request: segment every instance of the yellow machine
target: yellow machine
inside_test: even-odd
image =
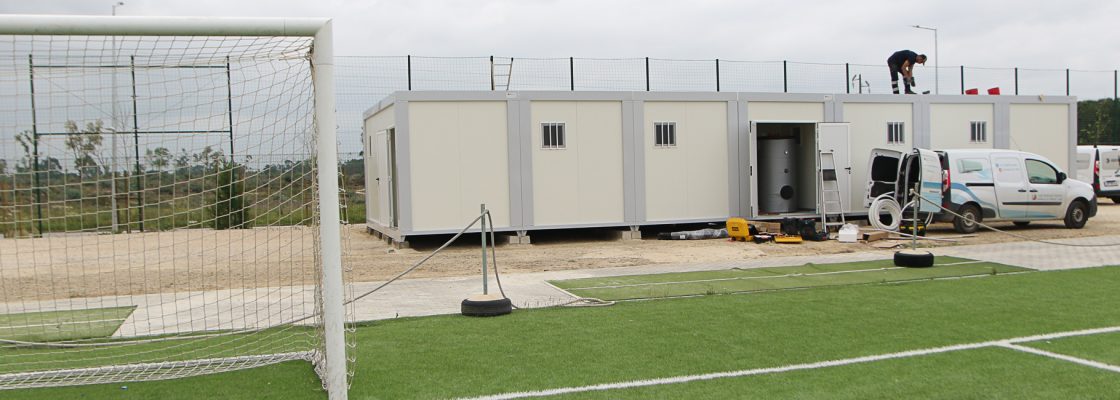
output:
[[[743,218],[734,217],[727,220],[726,225],[729,237],[734,241],[748,241],[752,240],[752,236],[750,233],[750,227],[748,221]]]
[[[789,235],[781,234],[774,237],[774,241],[777,243],[795,244],[799,244],[803,242],[803,238],[799,235]]]

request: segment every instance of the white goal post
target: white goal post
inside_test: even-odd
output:
[[[201,328],[161,332],[155,330],[137,331],[130,340],[136,352],[155,352],[145,347],[168,336],[185,343],[208,334],[211,341],[240,334],[238,329],[260,332],[243,343],[197,344],[195,350],[202,362],[211,358],[218,347],[232,351],[234,361],[243,356],[252,363],[271,356],[235,354],[267,339],[278,327],[306,323],[299,279],[277,278],[298,269],[288,258],[275,263],[284,266],[262,271],[256,276],[266,283],[225,287],[212,285],[210,280],[178,285],[174,281],[150,279],[151,274],[175,274],[172,263],[160,258],[185,240],[199,245],[189,245],[180,261],[187,266],[197,262],[199,246],[226,251],[232,230],[202,227],[195,221],[174,224],[179,214],[202,215],[217,209],[210,199],[204,205],[175,205],[180,187],[202,185],[198,197],[204,200],[221,191],[205,186],[214,179],[221,179],[222,170],[193,164],[187,148],[205,142],[208,134],[216,135],[232,149],[235,142],[247,150],[236,159],[233,150],[227,155],[230,163],[259,172],[283,163],[270,158],[277,149],[288,150],[283,140],[305,121],[287,122],[289,110],[313,108],[311,137],[291,141],[310,141],[309,154],[294,156],[287,171],[278,166],[275,173],[255,172],[254,179],[265,182],[245,192],[267,198],[264,187],[279,187],[286,191],[282,200],[313,190],[312,200],[288,206],[259,202],[261,219],[252,230],[266,231],[272,243],[283,250],[304,239],[283,239],[291,226],[317,226],[313,249],[308,251],[318,257],[314,315],[321,340],[314,351],[322,365],[316,365],[331,399],[346,399],[348,386],[331,24],[329,18],[100,17],[99,16],[0,15],[5,68],[0,78],[5,95],[20,99],[0,115],[0,135],[8,139],[26,129],[39,129],[23,138],[33,137],[34,146],[27,145],[26,157],[14,150],[0,156],[23,168],[0,168],[0,213],[9,237],[0,239],[0,255],[12,264],[0,262],[0,276],[11,291],[27,280],[27,275],[58,267],[27,264],[46,256],[33,252],[37,245],[47,248],[47,253],[66,253],[76,258],[84,249],[92,249],[94,239],[83,236],[80,240],[62,233],[97,233],[111,242],[82,262],[91,265],[103,262],[111,268],[131,258],[149,259],[120,276],[136,277],[130,286],[120,283],[120,278],[102,287],[111,286],[114,299],[135,299],[133,314],[120,319],[141,318],[135,315],[155,298],[173,298],[159,306],[165,308],[185,301],[176,296],[204,299],[201,306],[174,310],[161,318],[189,319]],[[37,325],[63,326],[65,324],[93,326],[119,317],[75,319],[93,307],[31,306],[19,299],[0,298],[0,340],[20,336]],[[124,176],[156,182],[133,190],[139,196],[162,196],[160,201],[146,200],[132,211],[140,212],[140,232],[111,235],[99,218],[104,213],[105,181],[127,188],[134,183]],[[199,277],[240,274],[255,258],[279,257],[259,243],[230,249],[221,257],[246,261],[213,270],[199,268]],[[222,314],[243,315],[251,303],[254,307],[283,307],[278,316],[232,329],[220,323],[203,322],[218,319]],[[289,73],[274,64],[295,63],[284,57],[310,57],[291,67],[291,74],[310,72],[310,91],[304,105],[292,94],[287,82],[297,80],[283,74],[265,79],[266,74]],[[50,124],[65,125],[67,143],[54,145],[75,154],[74,168],[61,156],[45,156]],[[109,162],[90,156],[89,147],[97,148],[102,135],[112,136],[114,151],[104,159],[137,165],[134,169],[109,167]],[[88,339],[28,340],[26,341],[60,348],[87,346],[96,348],[106,342]],[[99,116],[96,123],[83,115],[92,109],[106,109],[111,86],[113,127],[103,128]],[[183,147],[182,173],[168,172],[167,160],[159,161],[161,147],[164,153]],[[191,360],[166,360],[167,368],[189,368],[195,372],[154,377],[160,379],[236,368],[200,372]],[[298,165],[311,163],[316,180],[296,188],[288,181],[307,169]],[[170,210],[166,221],[149,220],[149,229],[143,229],[143,213],[162,207]],[[50,304],[94,304],[77,291]],[[54,272],[49,282],[109,275],[83,275],[82,272]],[[0,375],[37,376],[48,372],[34,369],[0,371]],[[244,62],[246,72],[237,72],[237,53],[270,60]],[[254,38],[307,38],[306,46]],[[264,222],[266,213],[277,213],[296,223]],[[250,173],[230,167],[233,180],[245,184]],[[117,136],[134,147],[121,156],[116,148]],[[55,215],[56,210],[84,209],[85,215]],[[145,170],[140,152],[157,150]],[[74,365],[74,370],[87,375],[96,365]],[[0,353],[0,365],[23,354]],[[253,140],[235,137],[235,131],[248,131]],[[97,168],[83,175],[81,160]],[[83,142],[82,133],[97,137],[97,143]],[[143,241],[152,248],[146,252],[134,249]],[[21,340],[6,340],[16,353]],[[79,381],[76,384],[110,382],[114,379]],[[139,287],[144,291],[124,293],[122,287]],[[150,132],[154,138],[141,144],[140,136]],[[102,371],[118,371],[122,365],[105,366]],[[111,296],[93,292],[103,304]],[[117,357],[88,350],[92,357]],[[205,56],[205,62],[189,59],[191,54]],[[150,369],[154,356],[141,360]],[[193,157],[206,163],[210,144],[201,158]],[[315,217],[297,213],[310,208]],[[72,223],[79,228],[51,228]],[[122,196],[115,189],[111,195],[115,201]],[[146,286],[173,287],[152,291]],[[107,211],[115,217],[124,210]],[[218,151],[217,163],[226,162]],[[152,228],[167,221],[167,228]],[[147,64],[136,61],[146,56]],[[122,374],[119,379],[136,379]]]

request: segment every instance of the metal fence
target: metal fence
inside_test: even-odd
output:
[[[891,93],[887,65],[795,62],[791,61],[687,60],[648,58],[601,59],[597,58],[428,57],[414,56],[343,56],[336,59],[336,78],[342,151],[354,151],[361,148],[360,132],[363,112],[394,91],[417,90],[552,90],[579,91],[606,90],[615,91],[711,91],[821,93]],[[1116,70],[998,68],[959,66],[924,66],[917,69],[918,89],[943,94],[964,94],[967,89],[977,89],[981,95],[997,87],[1003,95],[1072,95],[1082,100],[1116,98],[1118,93],[1118,75]],[[493,68],[508,69],[508,84],[503,70],[496,74]]]

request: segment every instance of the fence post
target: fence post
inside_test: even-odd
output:
[[[1114,69],[1114,101],[1116,101],[1118,97],[1118,85],[1118,75],[1118,71]]]
[[[492,91],[496,90],[494,74],[494,57],[492,54],[489,59],[490,63],[490,77],[491,89]]]
[[[965,93],[965,89],[964,68],[965,68],[962,64],[960,67],[960,74],[961,94],[964,95]]]
[[[850,65],[849,63],[845,63],[845,75],[846,75],[845,79],[846,93],[851,94],[850,87],[851,78],[850,73]]]
[[[649,57],[645,57],[645,68],[646,88],[646,92],[650,91],[650,74],[649,61]]]
[[[36,216],[35,217],[37,229],[39,237],[43,237],[44,233],[42,209],[42,199],[40,187],[39,154],[39,138],[37,120],[35,99],[34,68],[33,55],[28,54],[29,66],[29,75],[32,136],[33,145],[32,154],[32,164],[33,190]],[[13,188],[17,183],[13,178]],[[49,171],[49,162],[48,164],[48,173]]]
[[[570,57],[569,62],[570,84],[570,90],[574,92],[574,57]]]
[[[1014,91],[1015,95],[1019,95],[1019,70],[1016,66],[1014,69]]]
[[[407,55],[407,87],[410,92],[412,89],[412,78],[411,59],[411,55]]]
[[[720,69],[719,58],[715,59],[715,70],[716,76],[715,74],[716,82],[716,92],[720,92]]]
[[[1070,95],[1070,68],[1065,68],[1065,95]]]
[[[783,59],[783,92],[788,93],[788,78],[787,61]]]

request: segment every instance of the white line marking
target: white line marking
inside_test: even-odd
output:
[[[499,400],[550,396],[574,393],[611,390],[682,383],[718,379],[823,368],[926,355],[997,346],[1005,346],[1017,343],[1107,333],[1120,332],[1120,326],[1071,331],[965,344],[954,345],[884,354],[785,366],[672,377],[601,384],[534,391],[514,392],[467,398],[461,398],[461,400]]]
[[[66,321],[40,324],[22,325],[4,326],[0,326],[0,330],[5,329],[30,328],[37,327],[46,327],[62,325],[73,325],[94,323],[107,322],[122,322],[126,320],[123,318],[121,319],[86,320],[82,321]]]
[[[1057,353],[1050,352],[1039,349],[1008,343],[998,345],[998,346],[1019,351],[1057,359],[1091,367],[1110,371],[1120,373],[1120,366],[1116,366],[1091,360],[1079,358]]]

